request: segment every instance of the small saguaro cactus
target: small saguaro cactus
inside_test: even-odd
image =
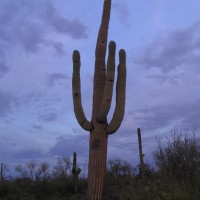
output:
[[[4,181],[3,170],[3,165],[5,164],[1,163],[0,168],[0,181]]]
[[[77,187],[78,182],[78,177],[81,171],[81,169],[79,168],[77,168],[77,159],[76,152],[74,152],[73,157],[73,165],[72,170],[73,180],[74,188],[74,192],[76,195],[78,188],[77,189],[78,185]]]
[[[73,72],[72,85],[74,109],[75,115],[80,126],[85,130],[90,131],[89,148],[88,180],[88,200],[101,200],[103,191],[104,180],[106,168],[108,135],[116,132],[120,126],[124,115],[125,105],[126,72],[126,55],[125,50],[121,49],[119,52],[119,61],[116,88],[116,104],[113,116],[109,124],[107,121],[107,115],[111,105],[115,72],[115,57],[116,45],[114,41],[110,41],[107,64],[105,64],[105,59],[107,44],[107,40],[111,6],[111,0],[104,0],[104,4],[102,18],[100,27],[97,39],[95,57],[94,83],[93,88],[93,99],[92,116],[91,121],[87,120],[84,113],[81,100],[80,68],[81,64],[79,51],[75,50],[73,53]]]
[[[140,128],[137,129],[138,137],[139,151],[140,164],[139,167],[141,178],[144,178],[144,167],[145,167],[143,158],[144,156],[142,149],[142,145],[141,132]]]
[[[0,182],[1,182],[5,181],[6,177],[6,172],[10,171],[9,170],[8,166],[4,163],[1,163],[0,166]]]

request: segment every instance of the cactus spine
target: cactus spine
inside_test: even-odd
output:
[[[140,172],[140,175],[143,180],[144,177],[144,162],[143,157],[144,155],[142,150],[142,146],[141,133],[140,128],[137,129],[138,137],[139,151],[140,164],[139,168]]]
[[[76,152],[74,152],[73,157],[73,162],[72,173],[73,177],[74,191],[75,195],[76,194],[78,189],[78,175],[80,174],[81,170],[80,168],[77,168],[77,157]]]
[[[75,115],[80,126],[85,130],[90,131],[89,152],[88,177],[88,200],[101,200],[102,198],[104,180],[106,167],[108,135],[116,132],[120,126],[124,115],[125,103],[126,74],[126,55],[125,50],[121,49],[119,52],[119,61],[116,88],[116,107],[112,119],[108,124],[107,119],[107,115],[111,106],[115,69],[115,57],[116,45],[114,41],[109,42],[109,48],[107,64],[106,66],[105,59],[107,44],[107,40],[111,6],[111,0],[104,0],[104,4],[102,18],[100,27],[97,39],[95,55],[95,68],[94,75],[93,98],[93,102],[92,117],[91,121],[87,120],[82,107],[81,96],[80,71],[80,56],[79,51],[75,50],[73,53],[73,76],[72,81],[73,99]]]

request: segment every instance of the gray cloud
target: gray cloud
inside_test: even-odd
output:
[[[145,77],[149,79],[154,79],[155,81],[160,83],[167,82],[170,84],[178,84],[178,83],[181,78],[181,76],[179,75],[170,75],[165,74],[163,75],[149,75]]]
[[[1,136],[1,141],[3,142],[0,142],[0,156],[2,160],[6,160],[9,159],[13,160],[28,159],[37,159],[45,156],[43,154],[41,149],[36,148],[36,149],[31,148],[29,149],[19,149],[23,146],[20,143],[16,142],[16,140],[13,136],[9,138],[9,137],[2,135]]]
[[[87,37],[86,28],[80,21],[76,19],[74,20],[69,20],[61,16],[56,10],[50,2],[51,1],[45,1],[45,3],[44,12],[40,15],[43,20],[50,26],[56,30],[57,32],[70,35],[73,38],[79,39],[80,38],[85,38]]]
[[[188,111],[186,116],[185,114],[183,121],[182,119],[181,125],[182,127],[192,129],[190,130],[195,129],[200,129],[199,121],[200,115],[200,111],[199,104],[200,106],[200,101],[198,102],[195,103],[197,104],[191,105],[190,109],[192,110],[189,113]]]
[[[46,158],[46,155],[42,153],[42,150],[36,149],[38,150],[34,149],[26,149],[28,150],[23,150],[19,152],[13,153],[15,155],[10,155],[12,159],[12,157],[19,159],[28,159],[28,161],[35,159],[44,158]]]
[[[171,123],[177,119],[179,119],[176,117],[180,117],[179,114],[174,115],[172,106],[173,108],[174,106],[169,105],[165,107],[156,107],[145,109],[141,109],[137,111],[140,111],[136,114],[135,115],[134,119],[138,121],[138,127],[141,127],[143,130],[148,131],[157,130],[171,125]]]
[[[32,128],[38,130],[42,130],[43,126],[41,125],[34,124],[33,123]]]
[[[45,92],[28,92],[21,97],[21,101],[24,105],[25,104],[32,102],[37,102],[41,100],[41,99],[45,94]]]
[[[53,112],[48,112],[50,113],[45,113],[40,115],[39,119],[46,122],[51,122],[56,120],[57,118],[57,114]]]
[[[6,93],[4,93],[0,91],[0,116],[3,116],[13,111],[13,109],[19,106],[20,104],[18,99],[10,94]]]
[[[79,39],[80,38],[87,38],[86,28],[78,19],[74,20],[69,20],[60,15],[51,3],[51,1],[44,0],[40,1],[19,0],[17,1],[7,1],[1,4],[0,19],[0,44],[4,45],[4,47],[12,46],[17,44],[21,45],[27,52],[35,53],[43,46],[47,47],[51,47],[55,50],[56,54],[63,54],[64,50],[62,44],[59,42],[48,39],[48,34],[52,32],[69,35],[73,38]]]
[[[173,32],[166,37],[157,39],[150,44],[138,58],[134,60],[134,62],[142,65],[146,68],[159,68],[164,73],[168,73],[178,68],[189,69],[195,71],[199,70],[199,66],[200,58],[199,54],[200,50],[200,38],[199,34],[200,28],[200,22],[196,22],[191,26],[184,30],[179,30]]]
[[[7,63],[3,60],[0,60],[0,78],[4,76],[5,74],[9,72],[9,67]]]
[[[60,42],[55,42],[52,44],[55,51],[55,55],[64,55],[65,53],[64,49],[64,45]]]
[[[60,84],[65,80],[70,78],[66,75],[61,73],[53,73],[49,75],[48,74],[47,81],[47,85],[50,86],[55,86],[56,84]]]
[[[199,123],[200,113],[200,109],[199,107],[200,103],[200,99],[186,103],[176,102],[176,104],[169,104],[160,106],[156,106],[148,108],[139,109],[135,110],[134,119],[138,121],[138,127],[140,127],[144,129],[149,131],[154,130],[158,130],[163,128],[172,126],[191,129],[197,128],[198,130],[200,127]]]
[[[119,19],[124,23],[125,21],[126,23],[129,16],[129,13],[127,5],[124,3],[113,3],[113,9],[118,13],[119,17]]]
[[[88,144],[89,138],[88,140],[89,134],[84,134],[86,135],[80,135],[73,137],[64,137],[62,136],[57,138],[57,140],[56,144],[52,147],[50,148],[49,153],[53,155],[57,155],[62,156],[63,154],[63,156],[67,154],[68,155],[72,155],[74,151],[75,152],[76,152],[81,156],[87,157],[88,155]]]

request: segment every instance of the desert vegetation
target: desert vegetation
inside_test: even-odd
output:
[[[144,163],[143,174],[140,174],[140,164],[133,166],[127,161],[123,160],[120,158],[114,158],[107,161],[107,165],[106,176],[103,194],[103,199],[106,200],[162,200],[187,200],[189,199],[198,200],[200,193],[200,137],[198,131],[186,131],[183,133],[176,130],[170,133],[166,138],[162,140],[157,136],[157,146],[154,152],[152,152],[153,159],[153,163]],[[19,164],[15,166],[16,175],[14,176],[9,175],[9,165],[2,163],[1,166],[0,199],[4,200],[9,199],[14,200],[31,199],[35,200],[56,199],[64,200],[77,199],[83,200],[87,199],[87,176],[80,172],[78,174],[76,170],[76,181],[74,182],[75,167],[79,172],[80,170],[77,165],[78,161],[74,162],[75,158],[65,157],[59,157],[54,167],[50,167],[48,163],[44,161],[38,165],[33,161],[31,161],[25,164]]]

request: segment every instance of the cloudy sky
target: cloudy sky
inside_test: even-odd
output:
[[[71,82],[72,72],[72,51],[77,48],[81,54],[81,67],[82,95],[83,105],[87,118],[91,119],[93,89],[94,53],[101,16],[103,1],[83,0],[0,0],[0,162],[4,162],[11,166],[21,163],[25,163],[31,160],[55,162],[58,156],[71,156],[75,150],[78,154],[79,162],[87,165],[89,133],[81,129],[76,120],[73,109]],[[200,5],[198,0],[189,1],[185,0],[149,0],[113,0],[109,32],[109,39],[117,42],[117,52],[121,47],[127,51],[127,87],[126,110],[124,120],[119,130],[109,138],[108,158],[118,157],[129,160],[134,165],[138,165],[138,147],[136,130],[139,126],[142,132],[143,146],[147,161],[151,160],[151,153],[155,148],[155,134],[164,135],[174,128],[183,129],[187,128],[192,130],[200,128],[200,94],[199,90],[200,80]],[[108,120],[112,117],[115,101],[112,105]],[[118,55],[115,60],[118,62]]]

